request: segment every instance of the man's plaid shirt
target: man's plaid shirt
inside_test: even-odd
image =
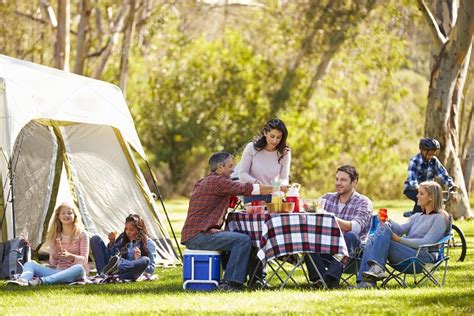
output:
[[[367,197],[354,191],[352,195],[345,205],[343,209],[339,211],[339,195],[337,192],[324,194],[322,198],[327,200],[323,208],[328,212],[335,214],[335,216],[341,219],[349,221],[355,221],[359,224],[361,229],[359,235],[361,240],[365,239],[369,231],[372,213],[372,204],[371,200]]]
[[[182,230],[181,243],[184,244],[190,239],[194,237],[201,232],[208,233],[212,229],[221,229],[229,202],[229,197],[237,195],[250,196],[253,190],[253,184],[233,181],[229,178],[213,172],[196,183],[191,194],[187,216],[184,226]]]

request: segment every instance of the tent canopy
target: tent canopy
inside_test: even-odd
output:
[[[125,217],[131,213],[138,213],[145,219],[150,237],[158,241],[159,262],[167,264],[177,263],[177,259],[169,235],[164,225],[165,221],[158,210],[151,193],[133,155],[132,148],[145,160],[145,156],[130,113],[120,89],[111,84],[0,55],[0,145],[2,153],[0,159],[0,181],[2,188],[0,215],[3,240],[26,232],[33,247],[38,247],[44,242],[50,219],[56,206],[65,201],[72,201],[77,205],[89,234],[98,234],[105,238],[109,231],[122,231]],[[13,203],[7,202],[14,196]]]

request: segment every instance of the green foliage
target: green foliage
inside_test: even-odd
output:
[[[223,39],[211,42],[201,38],[196,38],[183,44],[183,39],[178,35],[168,42],[166,54],[155,61],[151,69],[146,69],[148,97],[138,100],[133,105],[132,110],[138,123],[137,126],[143,142],[152,152],[157,162],[167,162],[171,176],[169,180],[176,185],[188,177],[198,162],[208,158],[209,152],[225,150],[234,153],[254,136],[267,116],[268,110],[265,85],[260,84],[272,76],[273,69],[270,62],[254,52],[250,46],[245,44],[237,33],[229,31],[224,35]],[[203,167],[197,174],[201,174],[205,171]]]
[[[380,15],[369,21],[370,28],[365,30],[344,45],[333,61],[332,67],[314,95],[309,108],[300,113],[290,110],[281,115],[291,128],[289,140],[293,149],[292,173],[294,181],[302,183],[308,194],[317,195],[334,189],[334,176],[336,168],[343,164],[354,164],[360,172],[359,190],[373,198],[391,198],[400,196],[409,157],[416,153],[416,141],[423,125],[423,117],[419,113],[424,101],[417,91],[410,90],[406,82],[415,83],[419,80],[401,70],[410,66],[406,58],[405,40],[390,29],[397,23],[402,23],[402,17],[399,12],[388,10],[396,15]]]
[[[288,1],[283,5],[277,1],[261,1],[267,6],[263,9],[258,8],[209,6],[199,2],[162,2],[154,6],[146,20],[141,21],[130,47],[122,48],[123,33],[118,39],[101,79],[118,84],[120,71],[120,58],[124,52],[129,54],[129,64],[127,98],[142,142],[166,194],[187,195],[196,181],[206,173],[208,156],[213,152],[224,150],[232,153],[238,158],[245,144],[258,135],[262,126],[272,115],[272,100],[286,78],[291,86],[289,96],[277,113],[287,124],[293,157],[291,171],[293,181],[301,183],[306,192],[314,195],[333,190],[334,170],[343,163],[353,163],[362,174],[358,190],[372,197],[400,197],[408,160],[416,151],[416,140],[422,135],[428,82],[427,63],[429,52],[416,48],[418,32],[430,35],[417,8],[408,0],[388,0],[376,6],[365,20],[361,20],[363,9],[370,1],[350,1],[334,2],[326,1],[300,3]],[[51,65],[53,60],[54,31],[48,23],[35,22],[32,18],[47,20],[44,10],[38,9],[38,3],[0,1],[0,51],[11,56]],[[114,19],[121,6],[119,2],[103,1],[94,4],[87,38],[90,45],[84,73],[91,76],[98,64],[98,55],[109,39],[109,34],[99,32],[96,12],[102,12],[102,29],[110,13]],[[330,48],[335,36],[341,29],[347,30],[345,41],[330,62],[326,75],[316,85],[312,80],[325,52]],[[298,67],[287,77],[290,67],[296,60],[304,41],[313,29],[316,22],[318,26],[311,47],[301,59]],[[71,69],[74,63],[78,19],[73,19],[71,42]],[[80,5],[71,5],[72,16],[78,16]]]

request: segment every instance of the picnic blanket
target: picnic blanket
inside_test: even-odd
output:
[[[143,273],[139,278],[135,280],[121,279],[116,275],[105,275],[101,274],[101,275],[90,276],[83,280],[70,283],[68,285],[75,285],[98,284],[103,284],[124,283],[139,282],[146,281],[150,281],[157,280],[158,276],[155,274]]]

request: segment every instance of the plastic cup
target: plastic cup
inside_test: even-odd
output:
[[[380,222],[386,222],[388,218],[387,209],[383,208],[380,208],[378,213],[378,217]]]
[[[238,201],[238,197],[234,196],[231,196],[229,199],[229,203],[228,208],[235,208],[237,205]]]

